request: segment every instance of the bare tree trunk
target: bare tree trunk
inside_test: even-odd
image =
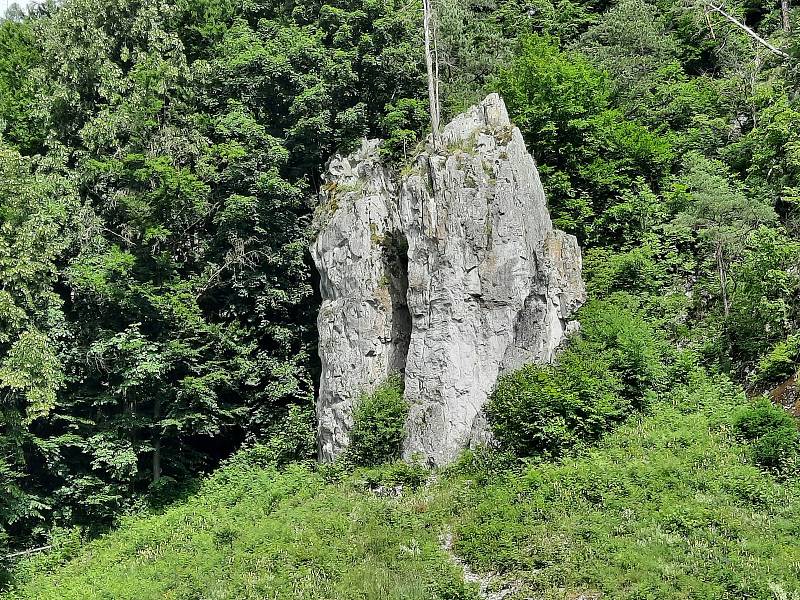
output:
[[[725,267],[724,258],[721,244],[718,243],[716,250],[716,258],[723,305],[725,319],[728,319],[730,312],[730,308],[727,287],[727,271]]]
[[[43,551],[49,550],[54,546],[50,545],[46,545],[44,546],[38,547],[23,551],[16,552],[9,554],[4,557],[5,559],[9,559],[24,556],[35,553]]]
[[[706,23],[710,31],[712,39],[716,40],[716,34],[707,8],[708,7],[704,8],[704,15]]]
[[[788,33],[791,29],[790,16],[790,0],[781,0],[781,10],[782,22],[783,30]]]
[[[441,147],[440,124],[439,84],[438,75],[438,60],[434,19],[433,15],[432,0],[423,0],[426,65],[428,78],[428,85],[432,134],[434,150],[438,151]]]
[[[719,14],[739,28],[752,38],[775,54],[787,59],[790,58],[788,54],[771,44],[759,35],[752,29],[728,13],[720,6],[715,5],[713,2],[709,2],[708,7]]]
[[[155,400],[153,412],[154,421],[153,426],[153,443],[152,466],[152,476],[154,484],[159,480],[161,472],[161,442],[160,427],[159,423],[160,417],[161,402],[159,396]]]

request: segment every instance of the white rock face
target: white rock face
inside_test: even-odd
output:
[[[580,251],[574,237],[553,229],[536,167],[519,130],[512,126],[501,98],[496,93],[446,126],[442,136],[445,150],[420,154],[408,174],[394,176],[379,157],[377,140],[366,142],[356,154],[331,160],[317,219],[320,232],[311,249],[321,277],[322,305],[318,320],[322,374],[317,405],[320,460],[333,460],[347,446],[354,405],[362,394],[372,390],[394,372],[403,372],[410,409],[404,451],[405,458],[421,457],[433,466],[451,463],[462,449],[488,440],[482,408],[502,372],[532,362],[549,363],[571,325],[569,317],[585,298]]]

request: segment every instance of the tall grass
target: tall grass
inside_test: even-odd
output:
[[[797,478],[781,481],[751,464],[748,449],[735,441],[731,416],[748,401],[728,381],[695,374],[687,384],[678,387],[651,408],[650,414],[638,416],[605,438],[598,447],[562,461],[537,464],[518,472],[495,476],[471,472],[450,480],[439,506],[454,521],[455,550],[478,570],[499,572],[519,586],[516,598],[556,598],[599,597],[621,599],[773,599],[783,592],[790,598],[800,598],[800,489]]]
[[[453,532],[453,550],[477,573],[496,573],[492,583],[514,591],[506,600],[595,598],[634,599],[791,599],[800,596],[800,486],[796,475],[778,477],[753,465],[751,448],[737,440],[732,421],[748,400],[728,381],[696,372],[593,446],[556,460],[540,460],[516,466],[491,454],[473,454],[426,486],[421,469],[398,466],[345,473],[292,466],[281,472],[242,460],[227,466],[206,482],[198,495],[158,515],[127,519],[115,532],[75,550],[73,557],[61,551],[30,560],[20,571],[21,585],[6,598],[28,600],[220,600],[225,599],[464,600],[477,598],[476,591],[463,583],[461,571],[441,547],[442,532]]]
[[[461,573],[449,562],[432,531],[427,529],[413,499],[387,500],[358,489],[358,477],[339,484],[326,484],[321,475],[296,465],[281,473],[271,469],[235,465],[220,472],[205,485],[201,493],[184,504],[149,518],[128,518],[117,531],[87,545],[63,566],[52,564],[52,557],[29,561],[21,575],[27,581],[7,597],[43,600],[241,600],[270,599],[447,600],[472,597],[461,580]]]

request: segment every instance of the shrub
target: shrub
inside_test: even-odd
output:
[[[355,466],[373,466],[399,459],[401,446],[405,433],[405,422],[409,410],[403,396],[404,388],[400,376],[392,376],[372,393],[363,395],[355,408],[353,426],[350,432],[350,443],[347,457]]]
[[[775,345],[773,349],[761,358],[753,377],[754,383],[762,385],[779,383],[795,374],[800,366],[800,334],[796,334]]]
[[[540,454],[557,456],[580,442],[595,439],[628,408],[628,402],[619,395],[621,385],[618,379],[610,372],[608,362],[571,353],[556,366],[528,365],[517,371],[502,377],[486,408],[486,412],[495,436],[503,447],[521,456]]]
[[[661,388],[664,378],[667,346],[659,334],[646,322],[629,296],[620,296],[612,300],[591,302],[581,312],[582,332],[570,341],[570,345],[557,359],[554,365],[528,365],[501,378],[485,409],[493,434],[503,448],[522,457],[539,454],[557,456],[576,445],[594,440],[646,403],[653,391]]]
[[[409,463],[400,461],[376,467],[370,467],[359,470],[358,475],[367,489],[374,490],[381,487],[390,488],[401,486],[416,489],[422,485],[430,476],[430,470],[418,463]]]
[[[401,98],[397,102],[388,104],[386,108],[386,114],[383,120],[383,126],[388,136],[381,149],[382,152],[390,161],[408,163],[413,157],[421,140],[419,132],[424,131],[428,120],[427,105],[421,100],[405,98]]]
[[[634,406],[641,407],[648,391],[664,389],[666,370],[665,365],[673,352],[661,333],[649,323],[639,308],[638,300],[627,294],[619,293],[604,301],[591,301],[579,312],[582,331],[572,345],[572,352],[587,356],[605,355],[609,361],[609,368],[621,379],[623,386],[622,393]]]
[[[780,471],[785,471],[788,466],[794,463],[798,448],[798,433],[796,429],[784,428],[768,433],[752,443],[752,456],[755,463],[763,467]]]
[[[481,485],[496,481],[500,477],[522,466],[519,460],[512,452],[500,450],[494,447],[486,445],[482,445],[475,448],[463,450],[456,461],[444,470],[445,475],[449,477],[467,477]]]
[[[268,460],[279,466],[283,466],[293,461],[310,460],[315,459],[316,449],[315,415],[312,408],[293,404],[288,406],[284,415],[276,419],[275,423],[266,429],[264,437],[264,460]]]
[[[607,248],[592,248],[587,252],[584,263],[584,275],[587,281],[587,288],[590,294],[597,297],[607,297],[614,290],[623,290],[635,294],[647,294],[654,293],[663,288],[667,276],[664,261],[660,261],[654,249],[648,245],[643,245],[624,252],[616,252]]]
[[[752,405],[739,410],[734,417],[734,427],[738,435],[748,441],[754,441],[775,430],[784,428],[797,429],[793,417],[784,410],[776,406],[766,399],[760,399]]]
[[[738,411],[734,417],[734,429],[740,438],[750,443],[751,447],[752,457],[755,463],[763,467],[782,471],[793,462],[797,454],[800,441],[800,432],[794,418],[782,408],[776,406],[766,399],[760,399],[755,403]]]
[[[800,313],[797,300],[800,289],[800,272],[796,269],[800,259],[800,241],[791,238],[780,228],[762,226],[748,235],[746,246],[740,259],[732,265],[731,279],[736,282],[731,294],[731,309],[727,330],[731,345],[731,355],[742,372],[749,370],[757,360],[759,384],[780,383],[797,372],[800,361],[800,335],[795,334]]]

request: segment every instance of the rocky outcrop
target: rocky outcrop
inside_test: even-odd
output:
[[[580,252],[575,238],[553,228],[538,173],[519,130],[512,126],[500,96],[493,95],[446,126],[442,134],[444,150],[421,153],[403,174],[394,174],[381,160],[378,141],[367,141],[354,155],[332,159],[317,214],[318,235],[311,249],[319,274],[323,301],[318,320],[322,374],[317,406],[321,460],[332,460],[347,446],[354,402],[393,373],[404,372],[406,397],[410,405],[404,456],[420,456],[435,466],[451,462],[461,449],[486,440],[485,422],[481,410],[500,373],[529,362],[548,363],[571,325],[569,317],[584,298]]]

